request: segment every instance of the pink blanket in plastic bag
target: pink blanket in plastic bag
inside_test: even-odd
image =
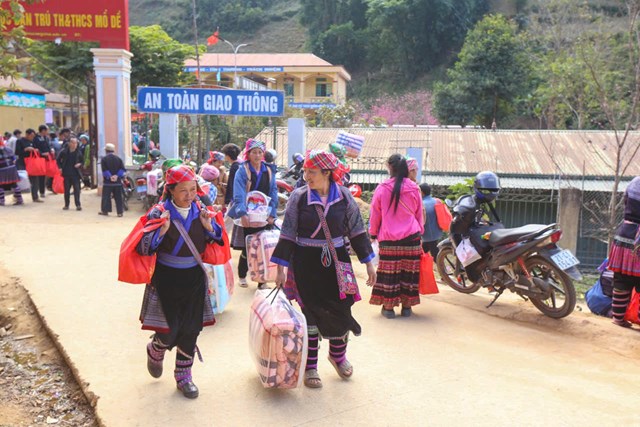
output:
[[[246,237],[247,257],[248,267],[251,280],[260,283],[275,282],[277,271],[277,265],[271,262],[270,259],[278,242],[280,234],[280,230],[265,230]]]
[[[257,290],[253,299],[250,317],[250,324],[249,345],[262,385],[266,388],[295,388],[302,384],[308,349],[308,338],[306,322],[304,315],[294,308],[281,291],[277,290]]]

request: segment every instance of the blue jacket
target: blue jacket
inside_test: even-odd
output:
[[[424,231],[422,237],[422,241],[430,242],[439,240],[442,236],[443,231],[438,225],[435,207],[437,203],[442,203],[437,199],[430,196],[425,196],[422,200],[423,206],[426,212],[426,221],[424,227]]]
[[[247,190],[247,183],[249,179],[247,175],[247,168],[244,163],[240,164],[234,178],[233,187],[233,203],[228,214],[231,218],[237,219],[247,214],[246,200]],[[261,164],[262,173],[260,173],[260,181],[262,181],[263,173],[270,177],[268,188],[259,189],[261,182],[256,182],[257,178],[255,173],[250,172],[252,175],[250,192],[256,190],[261,191],[271,198],[269,205],[270,209],[270,216],[277,219],[278,193],[275,176],[276,174],[276,166],[272,164],[267,164],[263,162]]]

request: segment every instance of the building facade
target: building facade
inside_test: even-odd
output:
[[[198,68],[195,58],[185,61],[185,71],[197,74],[203,84],[250,90],[270,89],[283,91],[288,105],[294,108],[315,108],[327,104],[337,105],[345,102],[347,98],[347,84],[351,79],[350,74],[341,66],[332,64],[310,53],[264,54],[239,54],[208,53],[200,56],[200,63]]]

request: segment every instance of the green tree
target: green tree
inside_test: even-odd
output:
[[[467,35],[458,60],[453,67],[447,71],[449,82],[436,88],[435,95],[435,109],[441,123],[465,125],[475,123],[490,127],[494,119],[503,122],[515,111],[518,98],[526,95],[529,89],[530,67],[525,54],[525,46],[516,35],[516,26],[501,15],[488,15]],[[462,106],[462,113],[456,113],[456,106]]]
[[[131,62],[132,67],[131,78],[132,91],[135,97],[135,88],[139,86],[179,86],[188,82],[193,82],[193,75],[183,72],[185,59],[195,55],[195,47],[181,43],[173,39],[158,25],[153,25],[146,27],[130,26],[130,48],[133,55]],[[199,46],[201,54],[206,51],[205,46]]]
[[[34,0],[29,0],[20,2],[17,0],[0,0],[0,77],[7,78],[18,76],[18,69],[19,61],[15,54],[16,50],[16,44],[25,45],[25,35],[23,27],[20,23],[23,16],[23,7],[20,3],[32,4]],[[6,89],[0,88],[0,97]]]
[[[367,13],[369,34],[371,35],[368,56],[370,66],[378,68],[386,67],[393,71],[399,71],[408,80],[431,69],[446,59],[446,53],[459,48],[467,31],[487,10],[487,2],[479,0],[461,0],[454,2],[447,0],[369,0]]]
[[[98,43],[65,42],[58,44],[48,41],[38,41],[31,44],[28,49],[33,59],[32,66],[39,81],[54,90],[58,90],[68,95],[70,99],[72,119],[72,128],[77,128],[79,123],[80,98],[86,97],[88,83],[93,71],[93,55],[90,51],[91,48],[98,47]]]

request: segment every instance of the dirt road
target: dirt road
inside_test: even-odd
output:
[[[137,320],[143,288],[116,282],[118,247],[140,214],[139,209],[121,218],[97,216],[99,198],[93,192],[83,193],[83,212],[62,211],[60,196],[47,198],[44,204],[0,208],[2,263],[12,276],[19,277],[64,348],[88,391],[95,394],[98,418],[107,426],[154,426],[159,424],[240,425],[478,425],[637,425],[637,391],[640,378],[640,332],[612,326],[608,320],[581,312],[559,321],[548,320],[527,303],[505,297],[490,309],[483,308],[489,301],[486,294],[462,295],[441,286],[441,294],[423,299],[412,318],[383,319],[378,308],[368,305],[369,289],[362,289],[364,301],[355,305],[354,314],[363,326],[363,335],[352,339],[347,353],[355,368],[354,377],[348,383],[339,379],[327,360],[327,343],[321,343],[319,369],[325,388],[318,390],[263,390],[247,348],[248,310],[255,286],[237,288],[227,311],[218,317],[218,325],[204,330],[199,342],[205,361],[194,366],[194,379],[200,388],[200,397],[194,401],[185,400],[175,389],[170,369],[174,355],[167,356],[164,376],[156,381],[146,373],[145,345],[150,333],[141,331]]]

